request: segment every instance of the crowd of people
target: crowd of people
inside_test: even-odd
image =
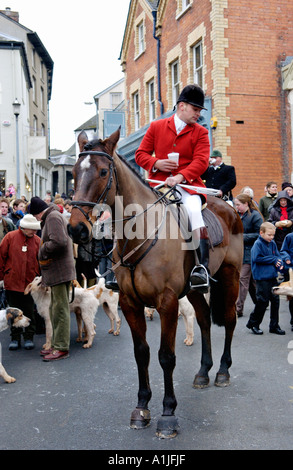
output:
[[[245,301],[248,291],[254,304],[254,309],[250,316],[246,326],[256,335],[264,334],[260,327],[266,310],[270,305],[270,317],[269,332],[284,336],[285,332],[279,325],[279,310],[280,300],[278,295],[273,294],[272,288],[281,282],[289,280],[289,268],[293,267],[293,247],[290,242],[293,236],[293,185],[288,182],[283,182],[279,192],[277,182],[269,181],[265,187],[265,194],[258,202],[254,200],[254,194],[253,189],[247,186],[233,200],[233,206],[238,213],[243,223],[243,233],[244,250],[243,263],[240,275],[240,281],[239,294],[236,305],[237,316],[242,318]],[[289,306],[291,331],[293,331],[293,301],[289,301]]]
[[[101,247],[74,246],[67,233],[66,225],[71,213],[71,200],[57,193],[53,199],[50,193],[43,199],[34,196],[29,202],[23,198],[18,199],[11,195],[0,199],[0,280],[4,282],[5,302],[13,307],[21,308],[30,321],[30,325],[22,332],[16,328],[11,328],[10,351],[20,348],[22,335],[25,349],[33,349],[37,313],[32,297],[24,294],[25,288],[37,276],[42,275],[45,285],[51,287],[51,316],[53,327],[52,349],[40,352],[45,361],[69,357],[70,331],[69,290],[71,280],[76,279],[82,284],[85,273],[89,287],[96,279],[92,254]],[[282,335],[286,332],[279,326],[279,296],[272,293],[272,287],[289,278],[289,268],[293,266],[293,185],[284,181],[280,192],[276,182],[270,181],[265,185],[265,194],[259,201],[255,201],[253,189],[248,186],[244,187],[236,197],[231,196],[236,183],[235,169],[231,166],[223,171],[225,178],[215,180],[210,170],[205,173],[207,187],[222,187],[221,197],[234,207],[242,220],[244,250],[242,267],[240,275],[239,294],[236,305],[237,317],[243,317],[244,307],[248,292],[254,305],[246,326],[256,335],[264,334],[260,326],[267,308],[270,303],[270,319],[269,332]],[[217,162],[218,166],[223,165],[220,151],[214,151],[211,157],[210,169]],[[293,332],[293,299],[289,302],[290,322]],[[103,272],[111,267],[102,258],[101,263]],[[114,246],[111,238],[109,250]]]
[[[236,186],[236,175],[234,166],[225,164],[220,150],[214,150],[210,155],[210,146],[207,129],[197,123],[205,102],[204,91],[197,85],[187,85],[180,93],[176,106],[176,113],[171,117],[152,122],[135,154],[136,163],[149,172],[152,179],[151,187],[162,180],[169,186],[177,186],[189,215],[192,233],[192,246],[196,253],[196,263],[190,275],[190,288],[205,293],[209,287],[209,241],[201,210],[206,198],[204,194],[198,194],[188,186],[184,190],[181,183],[210,188],[218,190],[218,196],[236,209],[243,223],[244,247],[243,264],[240,275],[240,288],[236,306],[238,318],[243,316],[244,303],[249,292],[255,306],[246,326],[256,335],[264,334],[260,327],[266,309],[270,303],[270,332],[280,335],[286,334],[279,326],[279,297],[272,293],[272,287],[282,280],[289,279],[289,269],[293,264],[293,185],[287,181],[283,183],[280,192],[275,181],[268,182],[265,187],[265,194],[259,201],[255,201],[253,189],[247,185],[234,198],[232,192]],[[4,281],[5,292],[10,305],[21,308],[32,321],[24,333],[24,348],[29,349],[34,347],[33,338],[35,331],[34,306],[31,298],[24,295],[25,288],[36,276],[41,274],[45,284],[51,288],[51,300],[50,315],[53,328],[52,349],[40,352],[44,361],[66,358],[69,354],[70,321],[68,299],[70,281],[76,279],[82,282],[82,274],[86,275],[89,285],[96,280],[93,262],[95,252],[100,250],[93,239],[88,246],[74,246],[67,233],[66,226],[71,210],[71,200],[60,194],[52,198],[50,191],[43,200],[36,196],[29,201],[23,196],[17,200],[15,186],[11,183],[0,200],[0,281]],[[19,331],[11,331],[10,350],[19,348],[21,339]],[[107,282],[112,289],[119,287],[112,272]],[[114,241],[104,236],[104,245],[111,249]],[[291,328],[293,332],[293,301],[288,304],[291,315]],[[101,272],[110,271],[105,258]]]
[[[52,324],[53,333],[51,350],[41,350],[41,355],[44,361],[51,361],[65,358],[69,356],[70,333],[70,323],[69,292],[71,281],[77,278],[77,273],[81,275],[80,269],[84,269],[82,255],[69,237],[67,231],[67,222],[70,216],[71,208],[71,200],[57,193],[53,199],[49,191],[44,199],[33,197],[28,202],[25,198],[17,199],[11,191],[7,197],[0,197],[0,279],[3,283],[1,299],[2,308],[7,305],[21,309],[30,320],[30,325],[22,330],[18,328],[11,328],[9,350],[17,350],[21,345],[22,337],[24,342],[24,348],[29,350],[34,348],[34,335],[36,334],[38,313],[31,294],[26,294],[25,289],[36,277],[41,275],[43,284],[51,289],[51,296],[50,317]]]
[[[69,356],[70,332],[69,289],[71,280],[78,279],[81,284],[83,280],[82,274],[86,274],[88,285],[95,282],[95,273],[91,255],[96,248],[75,246],[68,236],[66,226],[71,210],[71,200],[56,193],[54,198],[48,193],[45,198],[34,197],[29,201],[13,196],[0,198],[0,280],[4,281],[6,302],[11,306],[21,308],[30,321],[30,325],[22,332],[16,328],[11,328],[10,351],[20,348],[22,335],[25,349],[33,349],[37,313],[32,297],[24,294],[25,288],[37,276],[42,275],[45,285],[51,288],[51,309],[50,313],[53,326],[52,348],[48,351],[40,351],[44,361],[57,360]],[[248,186],[244,187],[237,196],[232,197],[232,190],[236,184],[235,170],[225,169],[226,176],[223,180],[222,192],[220,196],[235,208],[239,215],[243,224],[244,255],[240,278],[239,294],[236,305],[237,316],[242,318],[246,299],[248,292],[254,304],[254,309],[250,315],[246,326],[256,335],[264,334],[260,326],[267,308],[270,303],[270,332],[281,335],[286,333],[279,326],[279,296],[272,293],[272,287],[289,278],[289,268],[293,266],[293,185],[286,182],[282,184],[282,190],[278,192],[278,184],[272,181],[267,183],[265,189],[266,194],[259,201],[255,201],[253,189]],[[222,165],[222,156],[219,151],[214,151],[210,159],[216,157],[218,165]],[[293,332],[293,300],[289,302],[290,322]],[[105,272],[110,266],[104,266],[105,257],[101,263]],[[113,245],[113,240],[108,240],[111,244],[109,252]],[[214,181],[210,174],[210,181]],[[207,188],[210,182],[206,181]]]

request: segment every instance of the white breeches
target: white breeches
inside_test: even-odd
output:
[[[204,223],[202,215],[202,201],[200,196],[195,194],[191,194],[189,193],[179,186],[175,188],[181,193],[182,197],[182,201],[188,213],[190,219],[192,231],[199,229],[204,226]]]

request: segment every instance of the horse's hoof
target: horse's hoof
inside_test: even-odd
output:
[[[230,376],[227,372],[227,374],[217,373],[215,380],[214,385],[220,387],[226,387],[230,385]]]
[[[151,421],[150,412],[148,409],[138,408],[136,408],[132,413],[131,415],[130,426],[132,429],[143,429],[149,426]]]
[[[193,388],[207,388],[209,385],[209,377],[207,376],[202,376],[196,375],[193,382]]]
[[[177,419],[174,415],[170,416],[166,416],[162,415],[158,422],[156,433],[157,437],[164,439],[165,438],[172,438],[176,437],[180,427]]]

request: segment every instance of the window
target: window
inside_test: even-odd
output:
[[[122,93],[120,92],[112,92],[114,93],[110,93],[110,99],[111,107],[112,111],[114,109],[121,103],[122,99]]]
[[[143,22],[142,22],[138,25],[137,30],[138,28],[138,55],[139,55],[144,52],[144,29]]]
[[[41,98],[41,111],[44,112],[45,112],[45,101],[44,94],[44,90],[41,86],[40,92]]]
[[[45,137],[46,136],[46,132],[44,124],[42,124],[41,127],[41,136]]]
[[[179,75],[179,65],[178,61],[176,61],[171,64],[171,71],[172,91],[172,105],[175,106],[177,102],[177,100],[179,96],[179,90],[180,86]]]
[[[134,129],[135,131],[139,129],[140,125],[139,107],[139,96],[138,92],[133,95],[133,100],[134,118]]]
[[[193,77],[194,83],[199,85],[199,86],[203,87],[203,68],[202,49],[202,42],[197,43],[192,49],[193,65]]]
[[[44,64],[42,60],[40,63],[40,76],[41,80],[44,80]]]
[[[151,80],[148,84],[148,100],[149,122],[153,121],[155,118],[155,93],[154,80]]]
[[[182,10],[184,10],[189,6],[190,2],[190,0],[182,0]]]
[[[191,8],[193,1],[194,0],[177,0],[177,4],[176,17],[178,19],[180,19],[182,15],[184,15],[186,11],[187,11]]]
[[[32,66],[35,70],[36,68],[36,54],[35,49],[32,49]]]
[[[36,116],[34,116],[33,119],[33,136],[37,136],[38,134],[38,120]]]
[[[33,98],[33,102],[36,103],[37,103],[37,99],[36,84],[36,78],[34,77],[32,77],[32,86]]]

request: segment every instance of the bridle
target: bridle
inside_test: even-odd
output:
[[[109,171],[109,176],[107,184],[105,188],[100,196],[96,202],[86,201],[77,201],[73,200],[71,204],[73,209],[75,208],[81,211],[84,216],[91,226],[93,226],[93,224],[89,214],[91,213],[93,209],[96,205],[101,203],[106,204],[107,198],[113,182],[113,175],[115,175],[116,185],[116,194],[118,190],[118,181],[117,176],[116,169],[114,165],[114,160],[112,156],[105,152],[99,151],[84,151],[79,154],[79,159],[83,156],[92,155],[99,156],[103,156],[110,160]],[[84,211],[83,206],[87,206],[91,208],[88,212]],[[103,211],[97,216],[97,220],[102,215]]]

